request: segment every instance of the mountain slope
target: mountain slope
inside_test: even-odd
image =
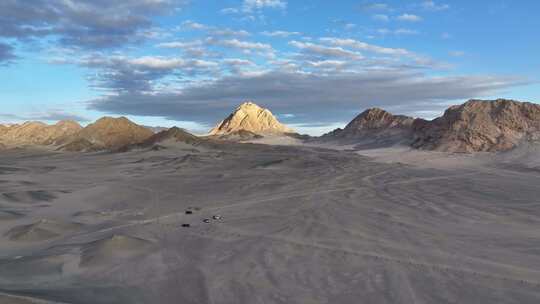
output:
[[[142,142],[155,134],[152,131],[142,126],[136,124],[124,117],[116,118],[104,117],[87,126],[63,142],[59,150],[74,151],[86,151],[109,150],[115,150],[128,145]]]
[[[173,127],[166,130],[164,130],[151,136],[143,141],[139,143],[131,144],[123,147],[118,150],[123,152],[138,148],[151,148],[162,149],[168,144],[182,143],[190,145],[197,145],[203,141],[202,139],[184,130],[177,127]]]
[[[245,102],[239,106],[236,110],[214,128],[210,131],[209,135],[224,135],[236,133],[240,131],[247,131],[258,135],[271,134],[279,134],[294,133],[294,131],[288,127],[280,123],[268,109],[262,108],[251,102]]]
[[[374,144],[383,145],[391,145],[406,142],[412,138],[412,125],[415,118],[399,115],[394,115],[384,110],[377,108],[371,108],[361,113],[355,118],[343,129],[337,129],[322,136],[322,140],[335,140],[347,142],[364,142],[368,141]]]
[[[514,148],[521,142],[540,138],[540,105],[536,104],[503,99],[496,100],[471,100],[461,105],[451,107],[445,111],[443,116],[431,121],[421,120],[415,121],[413,125],[415,139],[412,145],[417,148],[432,150],[452,152],[485,152],[504,151]]]

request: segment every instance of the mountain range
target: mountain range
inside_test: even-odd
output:
[[[442,116],[430,121],[401,115],[394,115],[382,109],[372,108],[361,113],[342,129],[337,129],[320,137],[308,140],[361,145],[367,143],[385,146],[390,145],[407,145],[417,149],[451,152],[493,152],[509,150],[517,146],[522,142],[530,142],[540,139],[540,105],[532,103],[501,99],[495,100],[470,100],[463,104],[448,108]],[[289,136],[303,140],[307,140],[290,128],[283,124],[267,109],[261,107],[252,102],[244,102],[211,130],[207,136],[199,137],[179,128],[163,129],[157,133],[147,127],[138,125],[123,117],[118,118],[104,117],[83,128],[78,123],[71,121],[61,121],[52,126],[39,122],[29,122],[19,125],[0,125],[0,147],[7,147],[31,145],[41,145],[50,146],[62,151],[123,151],[135,147],[150,147],[165,141],[180,142],[195,145],[204,140],[248,141],[268,136]]]
[[[510,150],[523,142],[535,141],[540,139],[540,105],[532,103],[503,99],[495,100],[470,100],[463,104],[449,107],[442,116],[430,121],[422,119],[399,115],[393,115],[383,110],[377,108],[369,109],[359,115],[343,129],[335,130],[322,136],[321,140],[349,143],[363,143],[367,142],[382,145],[388,145],[405,144],[417,149],[464,153],[477,152],[493,152]]]

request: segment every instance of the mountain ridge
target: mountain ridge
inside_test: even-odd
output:
[[[415,149],[449,152],[491,152],[506,151],[514,148],[524,141],[540,140],[540,104],[504,99],[488,100],[472,99],[462,104],[449,107],[442,116],[429,120],[401,115],[394,115],[380,108],[369,108],[358,115],[342,129],[337,129],[315,139],[307,138],[297,138],[303,141],[334,141],[366,147],[370,146],[407,145]],[[48,125],[42,122],[30,121],[20,124],[0,125],[0,145],[2,149],[19,146],[34,145],[55,146],[62,151],[99,151],[104,150],[117,151],[133,145],[152,145],[169,140],[191,144],[197,144],[204,140],[247,141],[269,135],[283,135],[292,136],[294,131],[277,120],[270,111],[250,102],[244,102],[214,128],[210,132],[209,136],[200,138],[182,129],[176,127],[156,133],[146,127],[137,124],[124,117],[103,117],[83,128],[75,121],[60,121],[53,125]]]
[[[449,107],[443,115],[432,120],[428,120],[400,115],[395,115],[378,108],[371,108],[361,113],[355,118],[343,129],[337,129],[322,136],[321,139],[332,140],[348,140],[348,143],[356,141],[360,144],[362,140],[378,141],[388,145],[404,144],[417,149],[434,151],[467,153],[478,152],[495,152],[511,150],[525,140],[540,140],[540,105],[537,104],[506,99],[486,100],[472,99],[462,104]]]
[[[81,130],[82,128],[77,122],[66,120],[64,121],[60,121],[53,125],[48,125],[42,122],[34,121],[30,121],[9,126],[4,126],[0,130],[0,141],[6,145],[48,145],[55,144],[59,141]]]
[[[413,130],[415,138],[411,146],[422,149],[450,152],[493,152],[510,150],[515,147],[523,140],[540,140],[540,105],[532,103],[506,99],[486,100],[472,99],[463,104],[449,107],[442,116],[430,121],[418,119],[413,123]]]

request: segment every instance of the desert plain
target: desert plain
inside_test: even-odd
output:
[[[397,148],[361,150],[318,144],[277,145],[223,142],[191,145],[171,141],[155,149],[135,149],[122,153],[101,152],[83,153],[60,152],[46,148],[5,150],[0,153],[0,303],[287,303],[540,303],[540,172],[534,162],[526,157],[532,148],[496,154],[460,154]]]

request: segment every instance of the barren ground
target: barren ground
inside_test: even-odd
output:
[[[540,171],[518,165],[502,164],[491,159],[462,158],[449,155],[392,153],[388,150],[368,152],[373,158],[350,152],[307,147],[282,147],[245,144],[192,149],[182,145],[159,151],[137,151],[115,154],[106,153],[82,154],[25,150],[5,151],[0,154],[0,303],[184,303],[249,303],[540,303]],[[220,214],[221,220],[202,221]]]

